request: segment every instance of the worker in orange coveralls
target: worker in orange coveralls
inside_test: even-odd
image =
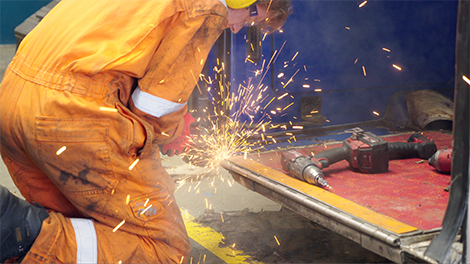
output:
[[[161,165],[159,146],[167,144],[178,137],[184,126],[184,116],[187,112],[187,102],[210,49],[223,30],[229,26],[235,34],[245,25],[255,25],[273,31],[281,26],[291,11],[290,0],[79,0],[63,0],[25,37],[7,70],[0,89],[1,154],[14,182],[27,201],[18,198],[0,185],[1,240],[0,261],[21,261],[25,263],[173,263],[187,260],[190,249],[189,241],[179,209],[174,199],[174,183]]]

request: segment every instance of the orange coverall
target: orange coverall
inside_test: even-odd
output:
[[[182,117],[187,111],[186,103],[195,85],[206,58],[215,41],[227,26],[228,11],[222,0],[62,0],[23,41],[7,70],[0,89],[1,151],[2,157],[16,185],[27,200],[37,202],[50,211],[50,217],[45,220],[38,238],[25,258],[23,263],[72,263],[77,262],[112,263],[165,263],[186,261],[190,250],[190,245],[178,206],[174,200],[174,183],[161,164],[158,146],[169,142],[178,136],[182,128]]]

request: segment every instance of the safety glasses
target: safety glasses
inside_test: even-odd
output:
[[[257,5],[256,3],[249,7],[249,17],[246,22],[245,20],[244,26],[249,27],[257,25],[260,22],[256,21],[256,17],[258,14]]]
[[[258,14],[257,5],[256,3],[254,4],[250,7],[250,17],[257,16]]]

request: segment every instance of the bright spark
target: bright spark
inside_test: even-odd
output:
[[[129,167],[129,170],[132,170],[139,161],[138,157]]]
[[[470,85],[470,79],[464,75],[463,74],[462,78],[466,83]]]
[[[362,2],[359,6],[359,8],[363,7],[367,2],[368,1],[366,1]]]
[[[392,66],[398,70],[402,71],[401,70],[401,67],[398,66],[394,64]]]
[[[293,61],[294,61],[294,60],[297,56],[299,53],[300,52],[296,52],[292,59],[290,60]]]
[[[285,110],[294,104],[293,102],[291,103],[282,109]]]
[[[61,147],[58,151],[57,149],[56,155],[60,155],[61,154],[66,150],[66,146]]]
[[[381,49],[388,52],[391,52],[390,49],[384,48]]]
[[[278,101],[279,100],[283,98],[288,95],[288,93],[284,93],[282,96],[278,97]]]
[[[362,66],[364,76],[366,76],[366,73],[365,66]]]
[[[373,114],[379,116],[379,113],[375,111],[373,111]]]
[[[210,116],[204,117],[199,121],[210,123],[207,127],[200,127],[200,136],[190,138],[191,152],[182,154],[183,158],[187,159],[190,165],[202,166],[204,170],[200,177],[208,175],[220,175],[219,170],[221,162],[235,155],[241,155],[247,158],[254,151],[259,151],[264,148],[264,144],[272,144],[277,142],[274,138],[265,139],[265,133],[270,129],[275,129],[281,126],[271,124],[272,115],[280,114],[287,115],[281,112],[294,104],[290,102],[285,101],[285,105],[277,105],[274,109],[271,105],[275,99],[281,99],[290,95],[286,93],[273,98],[263,92],[270,91],[269,86],[263,84],[263,80],[273,64],[277,59],[286,42],[284,42],[280,49],[275,51],[269,60],[263,60],[262,65],[254,64],[259,68],[253,71],[253,77],[243,82],[238,87],[230,87],[230,82],[222,83],[224,79],[224,70],[218,67],[214,68],[215,79],[220,89],[210,89],[210,76],[198,75],[199,83],[203,84],[205,79],[207,84],[206,90],[210,93],[218,93],[212,97],[220,99],[213,101],[212,109],[203,109],[203,113],[214,113]],[[302,67],[301,65],[290,78],[286,80],[285,86],[293,82],[296,75]],[[189,181],[181,180],[177,189]],[[279,73],[276,77],[281,78],[285,77],[285,73]],[[252,136],[259,136],[259,140],[251,140]],[[291,58],[295,61],[298,52]],[[206,199],[206,208],[211,206]],[[298,125],[296,129],[303,129]],[[304,64],[302,69],[307,70]],[[193,191],[200,190],[194,187]],[[284,102],[280,100],[277,104]],[[283,129],[288,129],[284,125]]]
[[[141,211],[140,215],[143,215],[146,211],[152,207],[152,204],[147,207],[142,211]]]
[[[267,34],[266,32],[263,36],[262,41],[264,41],[266,36],[267,36]]]
[[[116,232],[125,222],[125,220],[124,220],[116,226],[113,230],[113,232]]]
[[[280,243],[277,237],[274,235],[274,237],[278,245],[280,246]]]
[[[305,85],[304,83],[303,88],[310,88],[310,85],[306,84]]]
[[[117,112],[117,109],[108,107],[99,107],[100,112],[101,111],[116,112]]]

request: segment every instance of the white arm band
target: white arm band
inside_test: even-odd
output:
[[[132,97],[135,107],[141,111],[156,117],[159,118],[165,115],[181,110],[187,103],[182,104],[173,102],[167,100],[142,91],[138,86],[134,92],[133,91]]]

